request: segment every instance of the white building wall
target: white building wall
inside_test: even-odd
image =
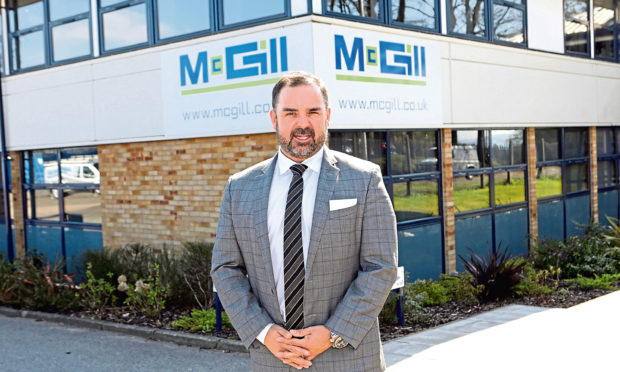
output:
[[[3,78],[3,87],[8,148],[15,150],[166,139],[163,124],[161,67],[160,52],[210,40],[220,39],[255,31],[272,29],[315,20],[359,29],[360,35],[366,30],[410,36],[414,38],[435,40],[441,47],[443,109],[444,127],[470,127],[598,125],[620,125],[620,105],[617,100],[620,89],[620,64],[566,56],[557,54],[403,30],[314,16],[310,16],[233,32],[151,48]],[[532,23],[531,13],[536,10],[549,12],[547,18],[556,23],[558,0],[529,1],[530,25],[530,40],[541,49],[552,51],[557,47],[557,32],[562,30],[561,22],[555,26]],[[332,53],[331,49],[314,52]],[[549,34],[543,38],[539,33]]]

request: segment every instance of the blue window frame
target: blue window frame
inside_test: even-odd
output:
[[[540,128],[535,131],[537,154],[537,187],[539,215],[539,230],[541,238],[554,238],[564,240],[570,235],[580,234],[579,224],[586,224],[590,216],[589,192],[589,155],[588,128]],[[547,215],[552,216],[561,216],[562,222],[558,224],[553,218],[546,218]]]
[[[7,3],[7,13],[9,29],[9,52],[11,64],[10,72],[26,71],[49,65],[53,65],[81,60],[92,57],[92,39],[90,21],[90,0],[50,0],[28,1],[13,0]]]
[[[590,53],[590,13],[589,0],[564,0],[564,16],[565,54],[579,55],[589,57]]]
[[[51,260],[61,257],[67,260],[69,269],[75,268],[81,250],[89,248],[101,248],[101,207],[99,191],[100,180],[97,147],[72,148],[28,151],[24,153],[22,168],[24,221],[26,226],[26,249],[44,252]]]
[[[620,20],[619,7],[620,2],[617,0],[593,0],[593,13],[592,17],[594,21],[594,57],[596,58],[614,61],[620,60]]]
[[[150,2],[145,0],[114,1],[112,0],[101,0],[99,11],[99,20],[100,48],[102,54],[127,50],[149,45],[154,41],[151,36],[152,24],[150,14]]]
[[[497,43],[512,45],[527,46],[526,19],[526,0],[446,0],[448,34],[463,37],[482,40],[487,40]]]
[[[597,130],[597,162],[598,184],[599,208],[599,224],[608,224],[607,217],[617,218],[620,217],[620,202],[619,204],[620,183],[618,177],[620,169],[620,129],[613,127],[599,127]]]
[[[323,0],[323,14],[327,16],[331,16],[372,23],[385,24],[398,27],[416,29],[426,31],[440,32],[440,28],[439,5],[441,0]]]

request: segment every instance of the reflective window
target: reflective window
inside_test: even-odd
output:
[[[222,11],[223,25],[227,26],[242,22],[273,16],[281,15],[285,15],[284,0],[264,0],[260,1],[244,0],[221,0],[223,3]]]
[[[24,69],[45,64],[45,52],[44,35],[43,31],[37,31],[20,36],[12,37],[12,44],[13,65],[15,69]]]
[[[454,177],[454,202],[455,212],[457,213],[487,208],[490,208],[489,195],[489,174],[482,174],[480,175],[471,175],[456,177]]]
[[[182,1],[168,0],[157,0],[157,13],[159,38],[164,39],[210,29],[210,0],[186,0]]]
[[[493,8],[493,24],[494,40],[516,43],[524,43],[525,39],[524,32],[524,10],[504,5],[495,4]]]
[[[589,7],[589,0],[564,0],[564,22],[565,44],[565,50],[572,53],[585,54],[589,53],[588,43],[589,35],[589,15],[588,11]]]
[[[56,150],[43,150],[41,151],[32,151],[25,159],[25,182],[28,184],[38,185],[58,183],[58,154]]]
[[[4,66],[4,62],[3,35],[4,29],[3,24],[3,20],[4,19],[0,18],[0,72],[3,76],[5,73]]]
[[[44,12],[43,1],[19,0],[9,2],[9,28],[11,32],[22,30],[41,25],[44,23]]]
[[[502,166],[520,164],[525,163],[524,151],[523,130],[492,130],[493,156],[493,166]]]
[[[59,221],[59,206],[57,196],[52,195],[52,190],[30,190],[26,193],[27,211],[27,219],[33,219],[44,220]]]
[[[52,27],[53,60],[58,61],[89,55],[91,53],[90,32],[90,24],[88,19],[84,19],[79,21],[71,22]]]
[[[601,188],[612,186],[617,183],[616,172],[616,168],[615,161],[598,161],[597,167],[598,179],[598,187]]]
[[[327,11],[331,12],[368,18],[381,19],[381,10],[380,12],[381,1],[373,0],[331,0],[327,2]]]
[[[391,159],[392,175],[437,171],[438,167],[437,146],[436,132],[432,131],[412,131],[408,132],[391,132]]]
[[[392,18],[393,22],[401,23],[417,27],[433,29],[436,27],[436,20],[437,14],[435,8],[435,0],[394,0],[390,3],[392,4]]]
[[[54,21],[83,13],[89,12],[90,8],[90,0],[49,0],[49,6],[50,20]]]
[[[587,163],[581,163],[579,164],[571,164],[566,166],[565,193],[569,193],[588,189],[589,179],[588,174]]]
[[[588,136],[588,132],[586,128],[566,128],[565,131],[565,153],[564,158],[569,158],[584,157],[588,156],[589,151]]]
[[[455,171],[486,167],[490,166],[489,157],[489,142],[488,131],[466,130],[458,130],[452,132],[452,152],[453,170]]]
[[[370,161],[380,166],[383,176],[387,175],[387,169],[386,132],[329,132],[329,148],[346,153],[353,156]]]
[[[616,7],[614,0],[593,0],[594,40],[594,52],[596,57],[611,59],[615,58],[616,54],[614,46],[615,32],[616,24],[614,14]]]
[[[558,129],[536,129],[535,132],[537,157],[537,161],[548,161],[561,159],[560,142],[561,131]]]
[[[507,171],[505,172],[500,172],[494,173],[495,195],[495,204],[496,206],[521,202],[525,201],[525,171]]]
[[[448,14],[450,29],[452,33],[464,34],[482,37],[486,37],[486,23],[485,4],[486,0],[450,0]]]
[[[536,181],[537,197],[540,198],[562,194],[562,166],[546,166],[537,168],[537,179]]]
[[[612,155],[615,153],[614,138],[614,132],[613,128],[602,128],[598,127],[597,130],[597,156],[608,155]]]
[[[107,51],[119,48],[126,47],[142,43],[146,43],[148,40],[147,29],[146,4],[139,4],[104,13],[102,17],[103,19],[103,35],[104,49]]]
[[[400,183],[393,184],[394,207],[395,213],[398,221],[412,220],[440,215],[439,214],[438,192],[439,194],[438,184],[438,180],[419,180]]]

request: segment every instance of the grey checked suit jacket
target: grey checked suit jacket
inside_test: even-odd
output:
[[[393,209],[377,166],[371,163],[326,148],[319,178],[307,260],[304,299],[304,326],[324,325],[347,341],[350,345],[340,350],[330,349],[315,358],[310,369],[320,371],[379,371],[385,369],[377,317],[395,280],[397,261],[396,223]],[[268,323],[283,324],[277,297],[272,267],[267,225],[268,197],[277,155],[230,177],[224,193],[212,261],[212,277],[225,310],[242,341],[250,351],[254,371],[286,371],[294,369],[284,364],[255,338]],[[357,198],[355,206],[330,212],[329,200]]]

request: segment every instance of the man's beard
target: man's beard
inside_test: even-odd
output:
[[[279,143],[285,153],[295,158],[302,159],[306,159],[313,155],[324,145],[326,137],[326,131],[323,132],[317,137],[314,130],[310,127],[304,128],[295,128],[291,133],[288,139],[280,135],[278,122],[276,120],[276,130]],[[308,135],[312,138],[310,142],[302,145],[294,144],[294,139],[295,135]]]

